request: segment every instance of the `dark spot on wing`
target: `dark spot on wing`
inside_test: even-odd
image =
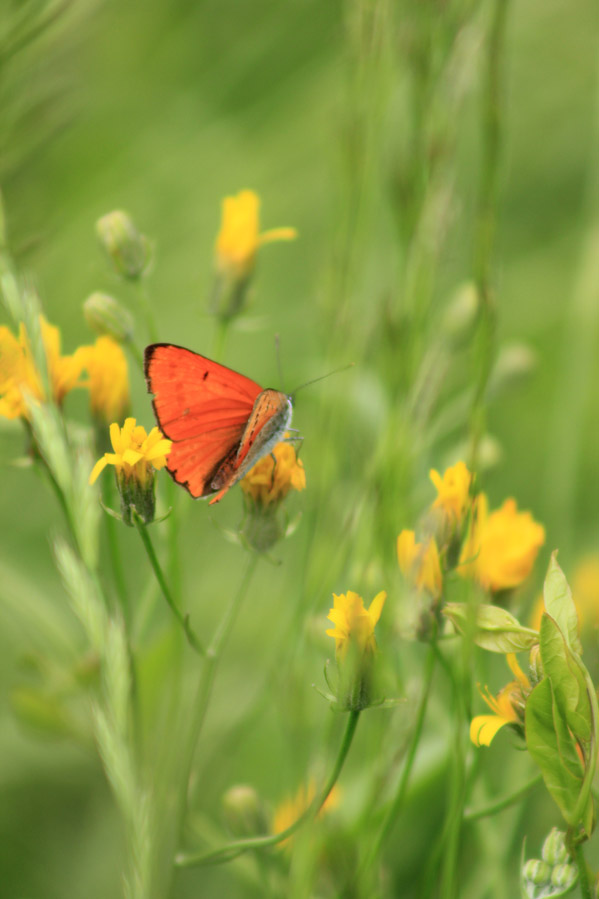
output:
[[[208,369],[204,374],[202,380],[205,381],[208,377],[209,373]]]

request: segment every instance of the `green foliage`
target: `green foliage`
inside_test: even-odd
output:
[[[536,631],[522,626],[514,616],[505,609],[484,603],[474,606],[463,603],[447,603],[443,608],[443,614],[448,617],[460,633],[471,634],[473,642],[478,646],[489,651],[505,654],[528,650],[539,642],[539,635]]]

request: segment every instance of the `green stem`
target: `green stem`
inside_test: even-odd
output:
[[[318,813],[328,798],[340,775],[352,742],[360,715],[360,711],[351,711],[336,761],[330,776],[322,790],[306,811],[295,820],[289,827],[277,834],[238,840],[210,852],[201,854],[180,854],[175,861],[178,866],[183,867],[220,863],[226,862],[249,850],[266,848],[277,844],[293,835],[306,821],[314,818]]]
[[[158,333],[154,316],[149,297],[145,280],[142,276],[136,282],[137,292],[138,298],[146,320],[146,324],[150,340],[153,343],[158,340]]]
[[[480,809],[466,809],[464,813],[464,821],[471,822],[483,818],[492,816],[513,805],[533,790],[542,782],[542,775],[539,774],[530,780],[525,784],[509,795]]]
[[[435,637],[429,645],[424,676],[424,683],[415,723],[400,782],[395,796],[388,810],[377,838],[371,848],[362,867],[361,873],[365,873],[371,866],[378,855],[394,824],[404,801],[417,749],[421,735],[432,682],[436,659]]]
[[[128,627],[130,626],[130,612],[126,582],[119,542],[116,529],[117,523],[115,519],[110,515],[106,513],[105,517],[107,538],[115,586],[124,619]],[[108,477],[106,486],[107,500],[107,505],[111,508],[114,495],[114,480]]]
[[[155,551],[146,525],[133,510],[132,518],[139,533],[157,580],[168,605],[185,632],[188,642],[199,655],[206,656],[206,651],[192,629],[189,622],[189,615],[183,615],[173,599]]]
[[[495,238],[502,124],[502,67],[508,0],[495,0],[488,40],[488,51],[483,98],[483,153],[474,265],[474,274],[479,296],[480,308],[479,313],[478,356],[477,360],[479,368],[471,415],[471,429],[470,468],[475,471],[479,445],[485,430],[485,396],[495,356],[496,332],[496,309],[491,287],[491,272]]]
[[[573,848],[573,852],[579,874],[579,883],[582,899],[593,899],[593,895],[591,889],[586,862],[584,856],[582,843],[577,843]]]
[[[222,361],[229,329],[230,319],[226,317],[219,317],[217,321],[212,354],[214,359],[218,361]]]

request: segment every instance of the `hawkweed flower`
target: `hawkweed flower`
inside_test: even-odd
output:
[[[372,704],[372,671],[376,648],[374,629],[380,617],[387,595],[385,591],[379,592],[366,610],[362,597],[353,591],[349,591],[345,594],[333,594],[334,604],[327,617],[335,625],[325,633],[335,639],[336,659],[339,672],[338,702],[340,707],[345,710],[359,711]]]
[[[399,566],[402,573],[414,586],[419,591],[426,591],[435,599],[441,596],[443,583],[439,555],[435,538],[430,538],[424,543],[416,543],[414,530],[403,530],[397,538],[397,551]]]
[[[314,781],[310,780],[307,785],[301,784],[295,796],[283,800],[275,809],[272,821],[272,833],[281,833],[286,830],[306,812],[316,797],[316,790]],[[318,813],[320,817],[337,807],[340,799],[340,789],[336,784],[330,792]],[[277,845],[289,847],[293,837],[288,837]]]
[[[273,453],[261,458],[241,481],[241,487],[245,498],[246,518],[242,527],[242,534],[252,548],[259,552],[266,552],[284,535],[286,528],[278,515],[278,510],[286,496],[293,490],[300,491],[306,487],[306,481],[303,463],[297,457],[295,449],[289,442],[282,441],[273,448]]]
[[[129,410],[130,402],[128,369],[127,360],[120,344],[107,335],[97,339],[94,345],[82,347],[77,351],[83,368],[87,371],[89,378],[87,384],[90,394],[90,405],[92,414],[97,421],[104,424],[123,419]]]
[[[18,339],[6,326],[0,326],[0,416],[12,419],[20,417],[27,420],[28,414],[26,396],[42,402],[49,399],[45,394],[42,377],[36,366],[25,326],[21,322]],[[81,385],[79,380],[82,364],[78,354],[67,356],[61,355],[61,338],[59,328],[48,323],[44,317],[40,316],[40,329],[46,360],[50,397],[57,405],[61,406],[66,395],[74,388]]]
[[[459,572],[462,576],[475,578],[485,589],[493,591],[513,588],[522,583],[531,572],[539,550],[545,540],[545,528],[534,520],[530,512],[519,512],[514,498],[507,499],[499,509],[489,514],[487,496],[483,492],[476,497],[470,527],[462,551]]]
[[[121,500],[121,508],[123,520],[127,525],[133,526],[132,515],[134,510],[144,523],[149,524],[154,519],[155,503],[154,492],[155,472],[165,466],[172,445],[171,441],[164,437],[156,426],[147,434],[143,426],[136,424],[136,418],[126,418],[123,428],[116,423],[110,424],[110,438],[114,452],[105,454],[95,465],[90,475],[89,483],[93,484],[107,465],[113,465],[116,470],[116,478]]]
[[[470,490],[472,481],[472,475],[462,460],[455,465],[447,468],[442,477],[436,469],[431,469],[429,473],[430,478],[437,491],[437,496],[431,507],[435,510],[439,510],[447,521],[456,527],[461,524],[468,507]]]
[[[136,280],[140,278],[148,267],[151,258],[150,245],[148,240],[137,228],[127,212],[120,210],[115,210],[101,217],[96,223],[96,231],[101,244],[105,250],[117,274],[129,280]]]
[[[514,725],[523,733],[524,723],[524,709],[527,696],[531,689],[529,678],[522,672],[514,654],[506,654],[506,660],[515,677],[513,681],[507,684],[495,697],[491,695],[486,685],[484,692],[479,688],[480,694],[493,713],[477,716],[471,721],[470,730],[470,739],[477,746],[489,746],[498,731],[507,724]]]
[[[242,190],[235,196],[225,197],[222,204],[222,220],[215,247],[215,264],[217,276],[216,305],[222,318],[230,318],[238,313],[243,305],[249,282],[253,274],[258,249],[264,244],[277,241],[288,241],[296,238],[297,232],[294,228],[286,227],[272,229],[259,233],[259,217],[260,199],[254,191]]]

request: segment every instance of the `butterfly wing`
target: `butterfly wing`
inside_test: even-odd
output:
[[[234,459],[257,397],[262,389],[257,383],[235,371],[182,347],[170,344],[153,344],[145,350],[145,372],[149,392],[154,395],[153,406],[160,429],[174,443],[168,458],[167,468],[175,481],[185,486],[193,497],[203,497],[213,493],[212,480],[221,467]]]

